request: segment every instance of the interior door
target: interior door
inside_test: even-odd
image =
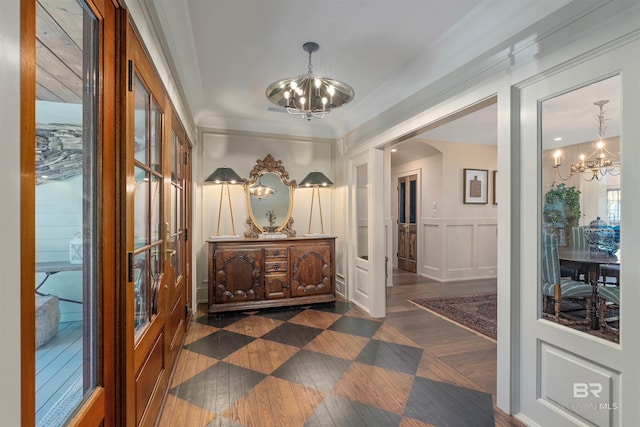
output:
[[[561,321],[543,317],[543,310],[549,310],[543,303],[543,272],[550,270],[542,252],[542,238],[563,231],[544,208],[548,188],[561,183],[579,189],[581,193],[581,208],[587,223],[599,212],[606,212],[607,180],[618,181],[621,189],[636,188],[640,173],[623,160],[638,156],[640,151],[633,140],[617,138],[607,139],[605,143],[615,156],[623,154],[621,174],[613,177],[605,176],[596,167],[597,179],[593,179],[593,170],[576,168],[570,177],[570,165],[579,160],[581,155],[590,155],[598,144],[598,133],[595,104],[604,99],[611,100],[608,106],[608,135],[627,135],[637,132],[637,106],[629,101],[638,97],[639,85],[634,75],[638,70],[638,60],[632,59],[639,46],[637,42],[543,78],[537,78],[535,83],[522,87],[519,92],[520,114],[519,164],[515,169],[521,172],[519,186],[511,195],[517,199],[518,224],[513,229],[518,230],[519,269],[518,344],[518,368],[516,400],[519,406],[517,410],[533,424],[558,426],[577,425],[619,426],[633,424],[638,420],[637,354],[639,342],[635,328],[639,321],[637,306],[640,294],[635,284],[640,273],[637,263],[628,262],[620,266],[619,301],[619,343],[601,330],[599,325],[610,320],[603,311],[593,324],[580,328],[571,325],[571,299],[560,298]],[[635,260],[640,255],[637,244],[639,228],[625,219],[638,217],[637,195],[627,192],[620,216],[620,243],[625,259]],[[610,293],[613,288],[596,277],[591,283],[596,296]],[[559,134],[576,122],[584,123],[588,134],[576,138],[577,133]],[[556,132],[547,132],[555,120],[559,125]],[[586,315],[576,311],[575,317],[585,319]]]
[[[415,273],[417,272],[417,226],[416,222],[417,210],[417,174],[410,175],[398,178],[398,219],[397,223],[398,227],[398,268],[404,270]]]
[[[191,311],[189,286],[188,263],[188,220],[186,203],[187,199],[186,193],[189,187],[190,179],[189,147],[186,138],[186,134],[175,113],[173,117],[169,153],[169,169],[165,175],[171,178],[164,181],[168,184],[170,196],[169,215],[165,225],[167,229],[167,239],[168,249],[165,254],[172,272],[172,279],[169,283],[169,306],[167,351],[168,357],[167,366],[172,366],[180,348],[186,329],[186,325]]]
[[[128,25],[127,40],[127,52],[128,78],[126,94],[126,151],[126,240],[127,280],[125,296],[125,398],[126,404],[125,415],[127,425],[153,425],[158,414],[163,396],[167,386],[170,362],[166,352],[172,335],[167,326],[166,318],[169,314],[169,302],[175,288],[180,293],[180,285],[176,286],[174,263],[178,254],[175,248],[171,248],[171,239],[179,235],[178,231],[170,228],[175,216],[171,214],[171,192],[175,187],[171,175],[170,152],[171,116],[167,112],[170,107],[162,86],[132,28]]]

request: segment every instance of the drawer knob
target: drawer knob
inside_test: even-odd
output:
[[[274,252],[274,256],[276,257],[279,256],[280,253],[279,250],[275,250]]]
[[[273,267],[274,270],[278,270],[280,269],[280,265],[278,264],[274,264]]]

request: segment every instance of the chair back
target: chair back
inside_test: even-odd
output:
[[[578,226],[576,227],[571,227],[571,247],[578,249],[588,249],[588,243],[584,235],[585,226]]]
[[[556,234],[543,233],[542,238],[542,280],[543,284],[560,284],[560,267],[558,251],[558,242]]]

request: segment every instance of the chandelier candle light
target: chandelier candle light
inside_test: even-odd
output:
[[[584,177],[585,181],[601,180],[606,175],[619,175],[621,171],[620,159],[606,149],[604,141],[603,142],[606,129],[606,121],[604,114],[603,106],[609,102],[608,100],[594,101],[594,105],[598,106],[600,111],[596,118],[598,121],[598,134],[599,140],[596,146],[596,150],[592,154],[593,159],[587,159],[583,153],[579,157],[579,161],[570,165],[569,176],[563,177],[560,172],[561,160],[561,151],[557,149],[554,155],[554,167],[556,177],[565,181],[571,178],[574,174],[578,173],[582,174],[591,170],[591,174]],[[608,154],[611,158],[606,158]]]
[[[323,119],[332,109],[341,106],[351,101],[354,96],[354,90],[346,83],[333,79],[312,75],[312,53],[318,51],[319,45],[314,42],[305,42],[302,49],[309,54],[308,74],[276,81],[269,85],[266,90],[266,97],[274,104],[285,109],[289,114],[297,115],[310,121],[312,117]]]

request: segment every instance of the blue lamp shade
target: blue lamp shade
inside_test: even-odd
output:
[[[328,187],[333,185],[333,182],[326,177],[322,172],[315,171],[310,173],[300,182],[299,187]]]
[[[227,184],[240,184],[246,181],[238,175],[233,169],[225,167],[220,167],[215,170],[210,176],[205,179],[204,183]]]

